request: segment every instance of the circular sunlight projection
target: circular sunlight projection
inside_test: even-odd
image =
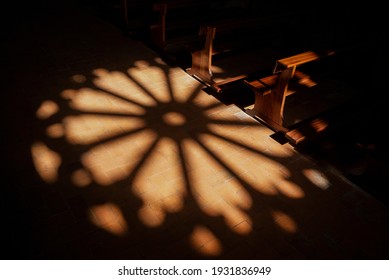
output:
[[[246,235],[253,231],[253,216],[254,210],[253,192],[266,197],[283,197],[293,200],[304,198],[305,193],[297,184],[290,181],[291,174],[281,161],[294,157],[294,151],[286,145],[280,145],[269,137],[264,138],[260,130],[267,129],[234,106],[228,106],[202,91],[200,84],[180,69],[169,68],[162,64],[139,61],[126,72],[97,69],[92,72],[94,79],[79,74],[72,76],[80,88],[63,90],[57,100],[45,100],[36,113],[46,128],[44,139],[33,144],[31,150],[37,171],[45,182],[52,184],[65,179],[75,188],[84,189],[103,188],[113,188],[124,196],[129,193],[143,203],[139,206],[133,206],[138,220],[145,227],[153,229],[163,226],[169,216],[180,212],[191,203],[197,206],[204,217],[221,218],[226,228],[238,235]],[[104,203],[90,206],[90,222],[106,231],[124,237],[131,226],[122,213],[123,208],[108,198]],[[223,252],[223,242],[218,240],[218,234],[199,219],[198,224],[192,224],[192,233],[187,236],[192,246],[203,254],[213,256]],[[268,217],[287,232],[296,232],[299,224],[278,208]],[[216,240],[209,247],[205,246],[209,240]]]

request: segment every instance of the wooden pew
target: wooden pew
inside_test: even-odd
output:
[[[221,56],[228,58],[228,53],[234,54],[241,53],[251,50],[258,46],[263,49],[267,48],[269,38],[281,30],[284,31],[289,29],[292,20],[296,18],[296,13],[303,13],[306,11],[288,11],[259,16],[254,13],[243,14],[234,18],[219,16],[215,16],[216,20],[208,19],[208,23],[200,27],[199,34],[199,46],[194,46],[191,52],[192,60],[191,68],[186,69],[187,73],[199,80],[216,92],[221,94],[223,85],[236,81],[242,80],[254,74],[250,71],[237,74],[222,81],[215,81],[212,69],[214,65],[214,60]],[[273,61],[281,55],[274,52],[269,52],[273,59],[263,60],[263,69],[273,67],[267,62]],[[246,63],[242,60],[241,64]]]
[[[187,41],[192,42],[193,39],[198,39],[197,35],[198,28],[202,25],[212,21],[218,18],[241,13],[241,11],[249,8],[251,0],[227,0],[223,1],[215,0],[155,0],[153,6],[153,12],[157,14],[157,20],[152,23],[150,27],[150,38],[153,44],[164,50],[169,43],[186,43]],[[178,33],[179,30],[185,30],[183,34],[173,36],[169,36],[169,33]]]
[[[150,40],[153,45],[162,50],[166,50],[169,44],[178,44],[185,45],[189,44],[196,39],[196,33],[198,28],[203,22],[205,14],[201,12],[206,9],[206,1],[200,0],[159,0],[154,2],[153,7],[153,12],[156,16],[156,17],[150,26]]]
[[[283,133],[292,144],[296,145],[308,139],[313,137],[332,126],[340,124],[342,120],[330,114],[324,114],[320,113],[306,121],[302,120],[300,125],[286,125],[284,119],[285,105],[286,98],[291,95],[296,93],[300,87],[312,88],[317,85],[315,81],[311,80],[310,76],[303,72],[298,70],[297,68],[311,62],[313,62],[333,56],[339,53],[334,51],[326,51],[320,52],[308,51],[295,55],[277,60],[272,75],[257,79],[247,79],[243,80],[244,84],[255,92],[255,103],[253,109],[250,109],[248,113],[259,118],[271,127],[275,131]]]
[[[121,18],[125,31],[131,34],[143,34],[147,28],[152,16],[151,9],[153,2],[152,0],[120,0]]]

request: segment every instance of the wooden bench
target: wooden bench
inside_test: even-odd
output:
[[[308,51],[285,58],[277,60],[272,75],[257,79],[246,79],[242,82],[255,92],[255,103],[253,109],[247,112],[258,117],[267,124],[274,130],[278,132],[284,133],[286,137],[292,144],[296,145],[311,137],[312,137],[341,121],[332,115],[318,114],[318,118],[314,116],[306,121],[301,120],[301,126],[291,125],[286,125],[284,117],[286,98],[291,95],[297,92],[299,88],[316,88],[317,84],[310,76],[303,72],[298,70],[297,68],[311,62],[314,62],[329,57],[333,56],[338,52],[332,51],[326,51],[320,52]],[[323,99],[319,102],[325,102]]]
[[[198,28],[203,22],[205,15],[202,11],[207,9],[206,1],[200,0],[159,0],[154,2],[152,9],[156,18],[153,21],[150,26],[150,40],[153,45],[162,50],[166,50],[169,44],[184,45],[184,46],[190,44],[193,40],[197,39],[196,37]]]
[[[130,34],[134,34],[139,35],[145,32],[148,27],[152,16],[151,9],[153,4],[153,0],[120,0],[121,17],[125,31]]]
[[[224,18],[218,15],[218,19],[213,21],[210,18],[206,25],[200,27],[199,34],[199,46],[194,46],[191,52],[192,60],[191,68],[186,69],[187,73],[199,80],[216,92],[221,94],[223,85],[249,77],[254,73],[249,70],[234,74],[227,78],[222,80],[216,80],[213,69],[215,60],[221,57],[229,59],[228,53],[235,54],[243,53],[256,48],[262,48],[269,51],[262,59],[263,70],[267,68],[271,69],[273,61],[281,55],[269,49],[269,37],[275,38],[278,30],[284,31],[288,29],[289,25],[296,16],[297,11],[286,11],[281,13],[274,13],[267,15],[257,15],[253,13],[232,18]],[[246,61],[240,61],[240,65],[246,64]],[[299,11],[303,13],[306,11]]]

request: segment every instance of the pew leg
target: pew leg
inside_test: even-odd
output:
[[[127,29],[129,25],[128,12],[128,5],[127,1],[129,0],[122,0],[122,7],[121,5],[122,10],[123,22],[124,20],[125,28]]]
[[[150,27],[150,37],[153,43],[154,44],[163,50],[166,46],[166,22],[167,6],[166,2],[161,4],[157,4],[154,8],[155,10],[159,12],[159,14],[158,23]]]
[[[273,93],[266,95],[262,95],[258,93],[255,93],[255,102],[253,110],[255,115],[261,119],[266,123],[273,129],[277,131],[283,132],[287,132],[289,130],[281,124],[282,122],[278,116],[283,114],[277,102],[275,102]]]
[[[256,93],[255,98],[254,110],[256,114],[272,127],[275,130],[283,132],[287,132],[289,130],[283,124],[283,115],[285,100],[287,93],[289,80],[294,76],[295,68],[291,67],[281,72],[279,76],[276,84],[269,94],[265,94]]]
[[[196,77],[208,85],[214,84],[213,83],[212,77],[213,75],[211,69],[211,55],[203,50],[199,50],[192,53],[192,63],[191,68],[187,70],[189,74]]]
[[[215,36],[216,28],[214,27],[206,27],[202,26],[200,29],[200,35],[205,35],[205,41],[204,48],[200,50],[194,51],[192,53],[192,67],[186,70],[188,73],[198,79],[217,92],[220,92],[221,90],[213,80],[213,74],[211,69],[212,65],[213,41]]]

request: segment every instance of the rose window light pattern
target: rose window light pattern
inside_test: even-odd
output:
[[[179,237],[198,254],[206,256],[220,256],[226,249],[231,240],[239,240],[254,234],[257,228],[274,227],[284,234],[293,235],[299,231],[299,211],[305,210],[297,205],[309,196],[318,196],[328,190],[330,185],[328,178],[305,161],[288,145],[281,145],[269,136],[263,137],[263,131],[268,129],[233,105],[225,105],[212,96],[205,93],[199,83],[180,69],[168,67],[156,58],[153,64],[145,60],[136,62],[127,72],[96,69],[89,76],[78,74],[70,77],[77,88],[62,89],[57,98],[44,100],[35,114],[43,128],[41,135],[31,146],[31,151],[37,173],[44,182],[62,189],[65,195],[80,194],[89,202],[89,209],[85,208],[85,214],[93,225],[115,236],[122,238],[136,236],[147,240],[149,232],[157,231],[168,224],[181,224],[184,228]],[[295,209],[294,216],[277,205],[287,205]],[[311,181],[312,190],[304,189],[301,181]],[[182,225],[179,219],[185,219],[186,226]]]

